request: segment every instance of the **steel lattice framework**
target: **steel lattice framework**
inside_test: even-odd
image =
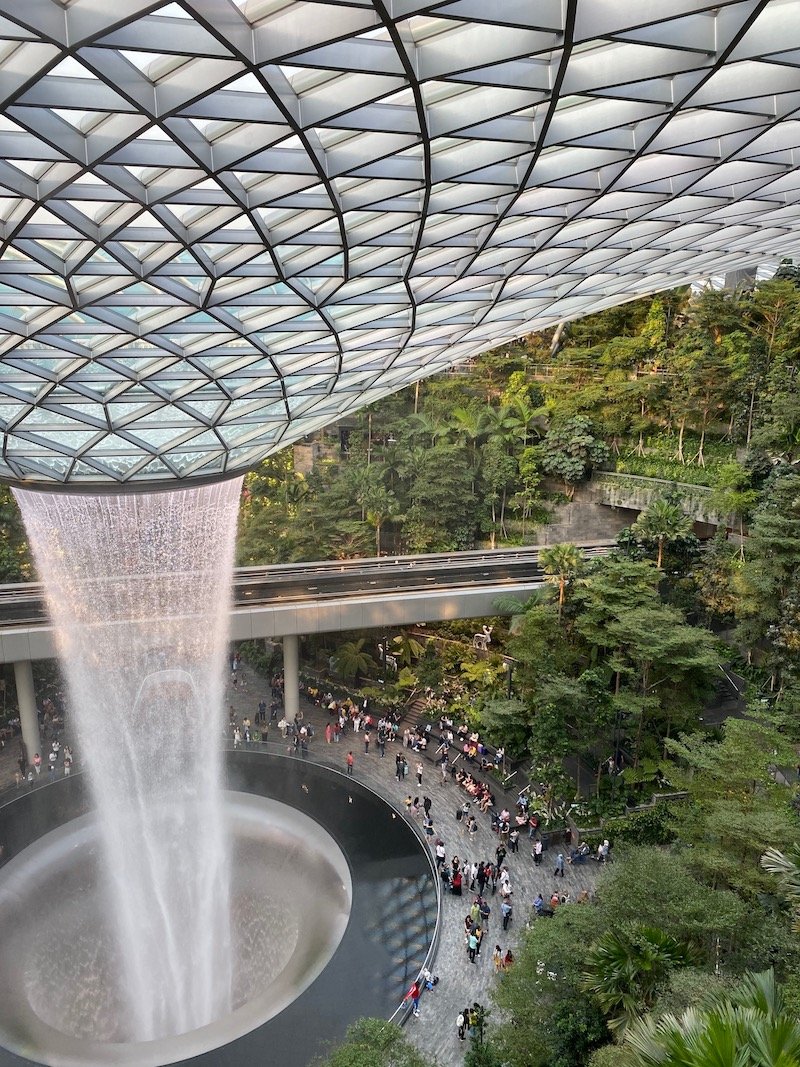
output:
[[[800,4],[793,0],[700,3],[696,0],[262,0],[0,0],[0,423],[4,432],[0,476],[17,481],[111,483],[217,476],[246,468],[279,447],[393,390],[522,333],[702,276],[800,251]]]

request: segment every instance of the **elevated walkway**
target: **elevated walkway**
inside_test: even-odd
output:
[[[499,596],[511,594],[524,600],[545,582],[538,561],[538,548],[534,546],[519,549],[356,560],[245,569],[236,572],[230,638],[238,641],[364,629],[374,629],[502,614],[495,605]],[[40,586],[34,585],[4,586],[0,592],[0,662],[15,662],[53,658],[57,654],[53,629],[45,613]],[[604,555],[612,546],[606,543],[581,545],[587,555]]]

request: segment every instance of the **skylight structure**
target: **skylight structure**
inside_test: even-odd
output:
[[[152,483],[231,475],[312,430],[403,386],[520,334],[690,280],[800,253],[800,5],[794,0],[701,3],[696,0],[316,0],[0,0],[0,478],[42,483]]]

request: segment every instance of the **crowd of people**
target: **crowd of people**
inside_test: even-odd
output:
[[[288,748],[304,756],[312,739],[329,746],[341,745],[339,759],[348,776],[358,772],[361,758],[377,761],[390,754],[385,770],[406,788],[405,809],[409,817],[420,822],[433,850],[443,889],[450,897],[469,899],[457,936],[462,939],[466,967],[478,965],[482,956],[489,956],[496,975],[502,976],[514,963],[512,947],[500,943],[513,935],[515,899],[512,873],[516,862],[530,863],[546,877],[549,855],[553,880],[563,886],[567,871],[587,858],[588,845],[571,848],[568,833],[555,856],[548,850],[549,836],[543,832],[530,786],[520,790],[514,804],[499,802],[502,774],[506,767],[504,748],[492,748],[465,722],[456,725],[444,711],[438,723],[404,727],[396,713],[374,714],[367,699],[338,698],[318,685],[305,685],[300,692],[321,714],[313,717],[301,709],[291,722],[285,712],[283,678],[277,675],[271,682],[271,704],[261,701],[253,724],[247,717],[231,723],[235,745],[265,739],[274,723]],[[589,901],[589,891],[583,888],[575,897],[569,886],[525,900],[525,919],[552,916],[559,907]],[[446,830],[447,822],[439,816],[435,830],[432,796],[440,812],[441,796],[452,796],[451,784],[460,796],[452,808],[456,830]],[[408,992],[415,1016],[419,1013],[419,996],[429,985],[422,973]],[[470,1018],[480,1005],[459,1012],[458,1034],[463,1040],[474,1028]],[[606,841],[589,858],[605,861],[609,855]],[[481,824],[491,832],[494,853],[487,856],[486,833],[481,833]],[[444,842],[451,832],[458,835],[458,847],[448,849]],[[530,859],[515,860],[525,843]],[[431,760],[436,771],[431,777]]]

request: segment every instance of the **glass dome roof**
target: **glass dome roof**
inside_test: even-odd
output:
[[[150,483],[233,474],[312,430],[407,384],[513,337],[653,291],[800,252],[800,6],[793,0],[700,3],[696,0],[441,0],[174,0],[0,0],[0,423],[3,433],[0,479],[46,483]]]

